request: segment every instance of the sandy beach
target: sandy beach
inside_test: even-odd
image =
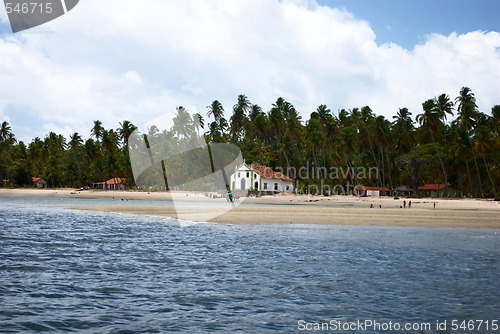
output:
[[[410,199],[389,197],[317,196],[285,194],[273,196],[247,198],[242,202],[253,206],[241,206],[210,220],[212,222],[228,224],[314,224],[415,227],[468,228],[500,229],[500,205],[492,200],[460,199],[440,199],[432,198]],[[117,191],[96,191],[92,190],[80,191],[68,189],[0,189],[0,196],[30,196],[80,198],[110,199],[110,204],[80,207],[74,209],[133,214],[177,217],[173,206],[128,205],[118,205],[112,200],[157,201],[169,201],[173,198],[167,192]],[[224,198],[210,199],[202,194],[192,194],[176,193],[182,195],[183,201],[188,203],[183,208],[184,212],[188,212],[194,220],[208,210],[211,210],[210,203],[225,202]],[[189,202],[204,202],[194,205],[189,207]],[[402,208],[404,199],[407,203],[406,208]],[[408,208],[408,203],[411,199],[412,208]]]

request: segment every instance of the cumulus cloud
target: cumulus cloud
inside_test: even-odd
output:
[[[0,39],[0,118],[12,120],[14,132],[17,128],[26,133],[18,134],[25,139],[43,135],[51,127],[67,135],[75,130],[87,136],[93,120],[101,119],[106,127],[117,127],[119,122],[127,119],[137,124],[175,111],[176,106],[189,106],[190,111],[204,113],[213,99],[220,99],[229,115],[238,94],[244,93],[266,111],[279,95],[292,102],[305,118],[320,104],[326,104],[333,110],[370,105],[375,113],[391,117],[401,107],[408,107],[415,114],[419,113],[424,100],[445,93],[454,98],[462,86],[469,86],[476,94],[480,108],[486,112],[499,103],[500,61],[500,33],[472,32],[462,35],[429,35],[424,43],[409,51],[395,44],[376,45],[374,32],[366,21],[359,20],[345,10],[320,6],[313,0],[214,0],[201,2],[193,0],[173,1],[150,0],[139,3],[128,0],[86,0],[62,17],[38,28],[14,35],[4,35]]]

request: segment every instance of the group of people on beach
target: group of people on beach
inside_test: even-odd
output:
[[[404,199],[403,204],[403,205],[399,207],[401,208],[406,208],[407,204],[406,199],[405,201]],[[412,202],[410,201],[412,200],[408,201],[408,208],[411,208]],[[437,202],[433,202],[433,207],[435,210]],[[374,206],[372,202],[370,205],[370,208],[374,208]],[[382,208],[381,204],[380,206],[379,204],[379,208]]]

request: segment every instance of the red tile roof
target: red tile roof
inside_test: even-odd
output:
[[[33,183],[43,183],[44,181],[43,179],[39,178],[37,178],[33,177],[32,180]]]
[[[103,182],[96,182],[91,184],[109,184],[107,185],[122,184],[125,180],[125,178],[113,178]]]
[[[357,190],[375,191],[382,191],[382,187],[378,187],[362,186],[355,186],[354,188]],[[391,191],[387,188],[385,188],[386,193]]]
[[[441,190],[445,188],[445,184],[425,184],[424,186],[418,187],[418,190]],[[448,184],[448,187],[451,187],[451,184]]]
[[[273,171],[272,169],[266,166],[262,165],[250,165],[249,167],[262,177],[264,178],[271,179],[280,179],[284,181],[290,182],[294,182],[292,181],[294,180],[287,176],[282,173]]]

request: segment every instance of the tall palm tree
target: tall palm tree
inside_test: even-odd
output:
[[[390,130],[391,123],[383,116],[381,115],[374,118],[373,123],[373,132],[376,139],[376,144],[378,145],[379,157],[379,165],[381,165],[382,173],[381,175],[382,177],[381,183],[384,188],[386,184],[385,171],[386,166],[388,167],[389,177],[389,183],[392,188],[392,178],[390,165],[389,160],[387,157],[388,151],[386,155],[384,155],[384,146],[387,146],[390,142],[390,137],[391,128]],[[387,158],[387,164],[383,161]]]
[[[120,127],[116,129],[119,135],[119,138],[123,141],[123,145],[126,146],[128,142],[128,140],[130,136],[137,128],[136,126],[129,121],[128,120],[124,120],[124,121],[119,123]]]
[[[306,125],[306,129],[308,145],[311,148],[313,161],[316,168],[320,175],[317,175],[314,171],[313,175],[315,175],[318,191],[320,188],[320,178],[324,177],[326,180],[326,175],[324,176],[320,174],[320,165],[318,157],[318,153],[324,145],[325,138],[324,133],[321,128],[321,124],[319,118],[311,117]]]
[[[231,140],[234,142],[239,140],[244,133],[245,125],[248,120],[246,116],[251,107],[250,101],[248,99],[245,95],[242,94],[238,96],[238,101],[233,107],[233,114],[230,119],[230,130]]]
[[[12,133],[12,129],[8,122],[7,121],[3,121],[0,128],[0,141],[7,141]]]
[[[267,119],[265,114],[262,109],[259,105],[254,104],[251,107],[249,115],[249,121],[246,125],[246,135],[248,139],[252,141],[257,143],[258,155],[258,161],[261,165],[263,163],[262,152],[262,145],[265,138],[265,133],[267,125]]]
[[[281,97],[279,97],[270,110],[268,114],[268,119],[274,143],[276,143],[279,148],[279,153],[280,165],[282,165],[281,162],[283,152],[288,166],[290,165],[286,153],[283,149],[283,145],[282,138],[284,131],[286,127],[284,110],[290,107],[286,105],[286,101]]]
[[[474,93],[473,93],[469,87],[462,87],[462,88],[459,93],[459,96],[456,97],[455,102],[457,105],[458,103],[457,112],[460,114],[465,105],[469,104],[473,104],[475,110],[476,109],[477,109],[476,101]]]
[[[495,184],[491,175],[488,163],[486,159],[486,154],[492,150],[494,145],[490,129],[485,125],[481,125],[483,126],[478,127],[476,131],[475,146],[477,151],[481,153],[488,176],[492,186],[492,189],[495,200],[498,201],[498,198]]]
[[[446,123],[447,115],[449,115],[453,116],[453,108],[454,104],[453,103],[450,99],[448,95],[444,94],[442,94],[437,98],[436,103],[436,105],[437,111],[441,118],[443,122],[443,131],[444,143],[446,146]]]
[[[104,130],[103,125],[102,127],[102,122],[98,120],[96,120],[95,122],[94,120],[94,125],[92,129],[91,130],[91,136],[95,137],[97,142],[99,142],[100,138],[102,138],[102,137]]]
[[[81,180],[82,178],[81,157],[83,150],[83,141],[82,137],[77,133],[79,132],[76,132],[71,135],[70,136],[70,140],[68,144],[70,149],[69,153],[72,158],[73,161],[77,168],[78,174],[78,179]]]
[[[400,153],[408,153],[415,140],[414,133],[415,127],[414,129],[413,121],[411,118],[412,113],[406,108],[400,108],[396,116],[392,116],[395,121],[392,124],[395,134],[397,141],[396,146]]]
[[[469,139],[469,145],[475,165],[477,178],[476,197],[479,197],[479,192],[483,198],[483,192],[481,178],[478,165],[474,148],[472,142],[470,138],[473,131],[477,123],[478,114],[477,109],[476,100],[474,94],[468,87],[463,87],[460,92],[456,99],[456,104],[458,104],[457,112],[458,118],[458,125],[465,130]]]
[[[193,121],[190,114],[183,106],[177,108],[177,113],[173,120],[174,124],[171,130],[179,137],[187,138],[192,136],[196,133]]]
[[[237,109],[241,109],[245,115],[250,111],[252,105],[246,95],[242,94],[240,94],[237,99],[237,103],[233,106],[233,110]]]
[[[466,168],[468,185],[467,188],[467,192],[469,196],[472,194],[472,186],[471,179],[472,181],[468,159],[469,155],[468,153],[470,149],[469,145],[470,143],[469,136],[463,128],[456,128],[456,133],[453,139],[449,149],[453,154],[456,161],[460,163],[465,163]],[[461,192],[464,193],[464,191]]]
[[[198,134],[200,129],[204,129],[204,124],[205,126],[204,120],[201,114],[197,113],[196,113],[192,115],[193,121],[193,125],[196,132],[197,132]]]
[[[448,177],[444,163],[436,143],[434,136],[434,130],[441,126],[440,116],[436,106],[436,99],[432,99],[425,101],[422,105],[424,112],[421,114],[417,115],[417,120],[422,127],[429,132],[436,152],[443,171],[444,176],[445,190],[445,196],[449,197],[448,184]]]
[[[374,116],[372,111],[369,106],[361,107],[360,115],[359,117],[361,121],[359,123],[359,129],[363,139],[367,138],[369,148],[376,167],[380,173],[380,169],[379,163],[376,157],[372,143],[372,137],[370,132],[370,128],[374,126]],[[381,181],[378,176],[376,180],[378,186],[381,186]]]
[[[77,133],[79,132],[76,132],[71,135],[70,136],[70,140],[69,145],[70,149],[76,149],[80,147],[82,147],[83,143],[82,137]]]
[[[214,100],[207,108],[208,109],[207,116],[209,117],[213,115],[214,118],[217,123],[219,123],[219,121],[224,115],[224,109],[222,105],[218,100]]]

